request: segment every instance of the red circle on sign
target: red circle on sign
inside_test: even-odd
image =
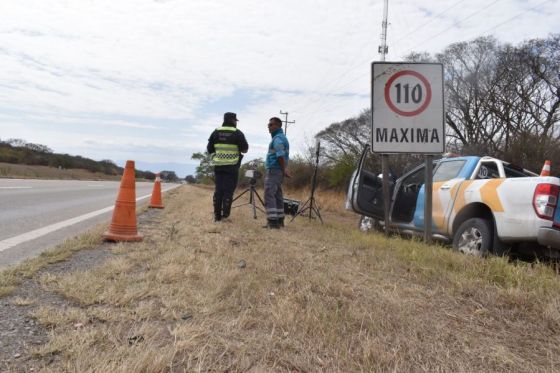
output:
[[[384,94],[386,102],[390,109],[396,113],[400,115],[409,117],[417,115],[421,113],[426,109],[430,102],[432,94],[430,85],[428,81],[424,76],[419,73],[415,71],[409,70],[402,70],[390,77],[385,86]],[[411,75],[417,78],[423,83],[426,88],[426,99],[424,103],[417,109],[413,111],[403,111],[399,109],[395,106],[391,100],[390,93],[390,89],[391,85],[395,80],[404,75]]]

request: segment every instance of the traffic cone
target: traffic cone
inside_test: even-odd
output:
[[[109,231],[103,234],[103,238],[108,241],[142,241],[143,236],[137,232],[136,213],[135,170],[134,161],[128,160],[126,164],[124,172],[121,181],[120,189],[116,201],[110,226]]]
[[[161,187],[161,183],[160,176],[159,172],[156,176],[156,177],[150,203],[148,208],[156,208],[163,209],[164,207],[163,202],[162,204]]]
[[[550,176],[551,166],[551,162],[550,160],[546,160],[541,171],[540,176]]]

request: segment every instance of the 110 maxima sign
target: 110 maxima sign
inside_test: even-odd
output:
[[[445,148],[445,138],[443,92],[443,65],[433,63],[408,63],[374,62],[372,66],[372,150],[376,153],[415,153],[432,154],[443,153]]]

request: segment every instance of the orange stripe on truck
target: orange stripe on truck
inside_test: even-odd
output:
[[[503,206],[499,197],[497,190],[500,185],[506,180],[504,179],[490,179],[486,184],[479,189],[482,201],[483,202],[490,207],[493,212],[504,212]]]
[[[453,211],[456,215],[465,205],[465,192],[467,188],[471,185],[474,180],[467,180],[463,182],[462,182],[455,201],[453,208]]]
[[[444,222],[444,213],[442,204],[441,199],[439,193],[440,187],[446,182],[433,182],[432,205],[432,211],[433,221],[438,229],[442,229]]]

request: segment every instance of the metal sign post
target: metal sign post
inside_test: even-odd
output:
[[[425,195],[424,212],[424,238],[426,242],[431,242],[432,226],[432,206],[433,154],[442,154],[445,149],[444,109],[443,100],[443,65],[438,63],[408,63],[374,62],[372,66],[372,152],[381,154],[382,160],[384,208],[386,232],[390,224],[389,210],[390,200],[388,182],[389,175],[387,163],[388,154],[396,153],[425,154],[426,158],[424,191]]]
[[[389,179],[388,162],[389,158],[387,154],[381,154],[382,176],[383,176],[382,185],[382,191],[384,203],[384,213],[385,235],[389,237],[390,219],[389,215],[390,213],[390,202]],[[381,61],[385,61],[388,52],[387,39],[388,11],[388,0],[384,0],[383,15],[382,25],[381,44],[379,47],[378,52],[380,53]],[[372,77],[372,95],[373,93],[373,75]]]

